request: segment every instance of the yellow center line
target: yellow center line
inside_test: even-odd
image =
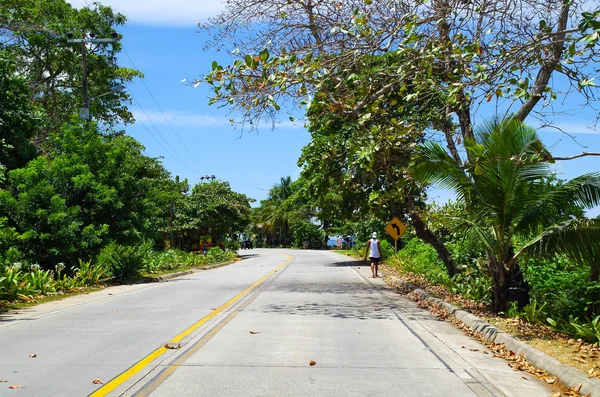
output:
[[[260,285],[270,277],[287,265],[292,261],[292,257],[288,255],[286,261],[263,277],[218,308],[214,310],[209,314],[170,340],[169,343],[178,343],[211,319],[226,309],[234,304]],[[161,346],[138,362],[91,394],[88,397],[102,397],[107,395],[123,383],[139,372],[157,358],[169,350],[163,346]]]

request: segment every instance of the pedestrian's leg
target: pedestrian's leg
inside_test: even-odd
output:
[[[378,262],[376,262],[375,265],[375,277],[379,277],[378,274]]]
[[[373,261],[371,261],[371,265],[372,277],[375,278],[375,262]]]

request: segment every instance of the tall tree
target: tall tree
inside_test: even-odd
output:
[[[190,195],[181,200],[176,212],[175,223],[175,228],[181,232],[199,229],[209,230],[216,239],[227,233],[244,231],[251,221],[251,209],[250,204],[254,200],[241,193],[234,192],[228,182],[213,180],[212,181],[195,185]]]
[[[74,38],[90,38],[92,34],[96,37],[111,38],[118,28],[126,22],[125,16],[115,12],[109,7],[96,3],[92,6],[76,9],[64,0],[4,0],[0,6],[0,45],[14,54],[18,71],[27,80],[30,91],[30,98],[44,109],[50,122],[36,140],[39,148],[49,131],[56,130],[73,115],[82,104],[82,44],[67,43],[68,35],[72,34]],[[117,55],[122,49],[122,45],[118,42],[113,44],[88,44],[85,49],[87,56],[86,64],[88,92],[90,99],[90,112],[94,119],[110,126],[122,122],[129,123],[133,121],[133,116],[127,107],[129,96],[126,91],[110,93],[111,87],[129,82],[134,78],[142,75],[139,71],[120,66],[117,61]]]
[[[600,34],[599,11],[590,12],[591,3],[583,1],[484,0],[472,2],[460,0],[434,0],[427,2],[399,0],[385,2],[357,0],[334,2],[323,0],[231,0],[221,14],[202,27],[214,37],[207,45],[230,51],[237,58],[226,67],[213,63],[213,70],[203,79],[214,87],[212,102],[231,106],[242,114],[243,122],[276,115],[283,101],[300,102],[319,92],[325,92],[331,110],[359,118],[371,117],[367,107],[378,101],[386,100],[390,93],[401,94],[406,91],[412,95],[437,100],[441,92],[444,102],[437,108],[442,121],[436,128],[445,134],[448,148],[457,162],[460,143],[473,136],[472,121],[474,112],[485,102],[496,98],[498,107],[514,113],[518,119],[525,120],[531,113],[552,114],[552,100],[578,92],[588,101],[596,100],[597,89],[593,83],[593,65],[599,54],[597,45]],[[369,70],[372,60],[365,55],[397,54],[396,63],[378,69],[376,75],[353,75],[352,71]]]
[[[8,50],[0,49],[0,90],[3,94],[0,98],[0,164],[9,170],[22,167],[30,160],[36,156],[36,151],[30,140],[41,130],[43,123],[43,111],[32,103],[26,80],[21,76],[17,74],[12,54]]]

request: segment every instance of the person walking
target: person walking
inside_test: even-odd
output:
[[[367,249],[365,253],[365,261],[369,253],[369,255],[371,265],[372,277],[374,278],[378,277],[378,265],[381,258],[381,249],[379,241],[377,239],[377,233],[373,231],[372,237],[367,244]]]

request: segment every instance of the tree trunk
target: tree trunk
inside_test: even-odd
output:
[[[492,301],[491,308],[493,312],[497,313],[501,312],[506,313],[511,302],[516,302],[519,309],[521,309],[529,303],[529,293],[530,287],[525,280],[522,272],[518,264],[514,264],[510,269],[504,264],[499,262],[495,257],[488,252],[487,254],[490,274],[493,280],[492,291]]]
[[[590,282],[597,282],[599,281],[600,271],[600,257],[596,256],[593,262],[590,270],[589,279]]]
[[[448,273],[451,277],[460,272],[459,270],[451,256],[451,255],[441,240],[430,230],[426,227],[423,221],[415,211],[411,211],[410,216],[418,238],[432,246],[435,250],[447,269]]]

